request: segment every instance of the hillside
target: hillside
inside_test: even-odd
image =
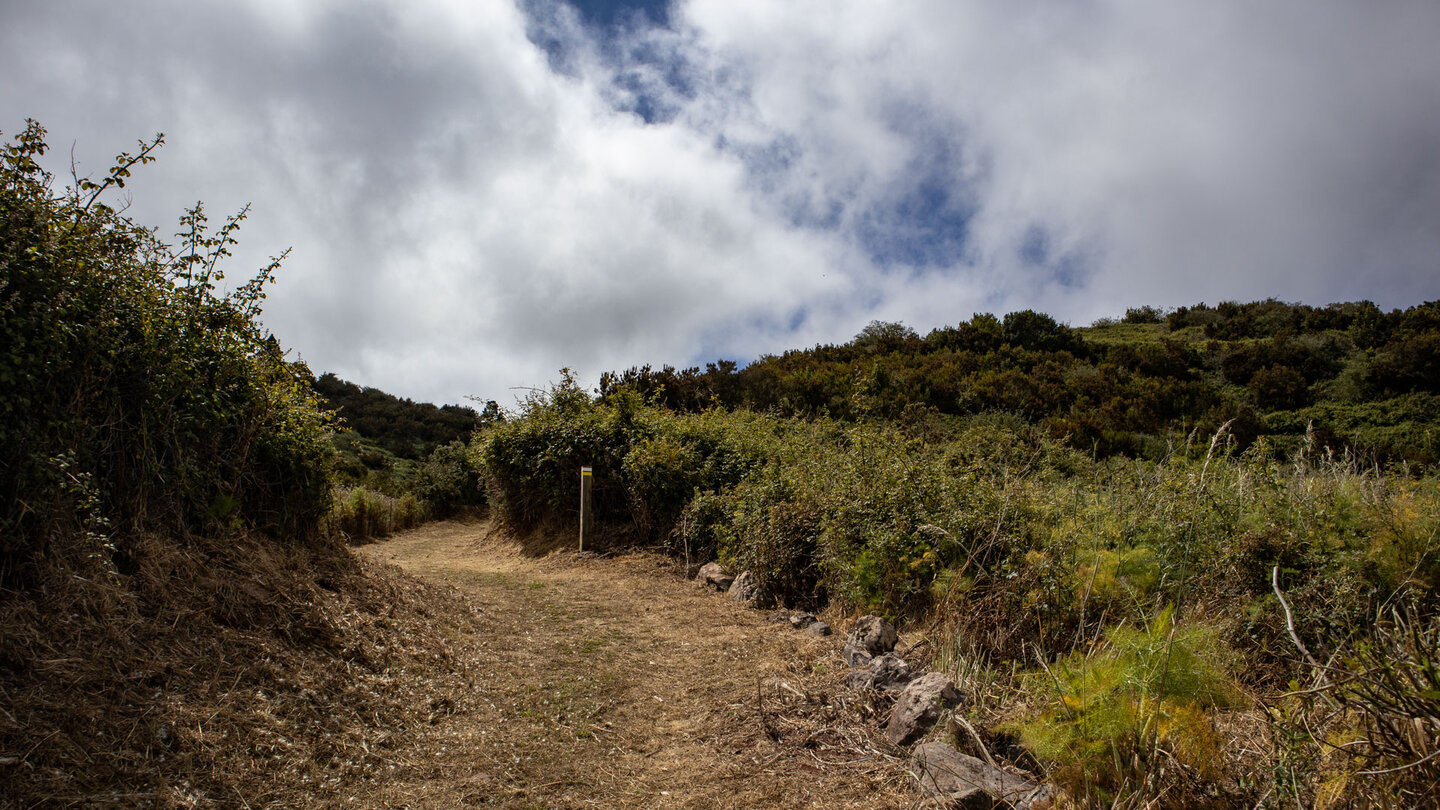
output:
[[[1261,435],[1288,454],[1303,441],[1370,459],[1428,465],[1440,459],[1440,302],[1385,313],[1367,301],[1317,307],[1269,301],[1184,307],[1168,313],[1151,308],[1132,309],[1123,319],[1072,329],[1043,314],[1025,310],[999,318],[986,314],[921,336],[902,324],[874,322],[847,344],[822,346],[763,357],[741,369],[733,361],[686,369],[638,367],[602,376],[601,397],[629,389],[666,408],[695,413],[714,404],[791,416],[944,424],[933,417],[963,417],[995,412],[1015,414],[1078,449],[1100,456],[1120,454],[1157,459],[1194,434],[1209,435],[1226,422],[1241,450]]]
[[[372,387],[363,387],[340,379],[331,373],[324,373],[313,381],[313,388],[328,409],[340,416],[344,426],[366,442],[397,458],[413,460],[425,457],[437,447],[459,440],[465,440],[484,420],[493,419],[499,408],[491,401],[484,417],[472,408],[454,405],[437,406],[431,403],[419,403],[392,395]]]

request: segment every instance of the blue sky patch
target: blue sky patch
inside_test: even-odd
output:
[[[601,27],[608,27],[618,24],[627,24],[635,20],[636,15],[646,17],[651,24],[660,25],[668,24],[668,0],[569,0],[587,23]]]

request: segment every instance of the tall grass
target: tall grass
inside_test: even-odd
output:
[[[350,543],[358,543],[386,537],[424,523],[430,516],[428,504],[410,493],[405,493],[397,498],[362,487],[348,488],[337,488],[328,521],[329,531]]]

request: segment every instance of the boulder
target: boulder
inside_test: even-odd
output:
[[[861,667],[868,666],[873,657],[867,649],[852,642],[847,641],[843,646],[841,654],[843,659],[849,667]]]
[[[913,677],[907,662],[892,654],[885,654],[871,660],[866,667],[853,670],[847,675],[847,683],[851,688],[859,690],[871,689],[889,692],[900,692]]]
[[[1027,776],[1017,775],[960,752],[948,744],[940,742],[928,742],[917,746],[912,755],[911,769],[925,795],[948,801],[948,806],[960,810],[991,810],[995,808],[1011,808],[1015,810],[1048,810],[1053,804],[1053,790],[1049,784],[1042,784]]]
[[[893,625],[878,616],[866,615],[857,620],[842,649],[842,657],[850,667],[866,667],[873,658],[892,651],[898,641],[898,635]]]
[[[760,593],[759,583],[751,572],[747,571],[738,575],[729,587],[728,596],[732,601],[743,602],[752,602],[758,600]]]
[[[825,622],[817,620],[806,628],[806,632],[813,636],[822,637],[831,635],[832,631],[830,626]]]
[[[857,620],[848,638],[848,642],[866,650],[872,657],[891,652],[898,642],[898,635],[894,626],[879,616],[867,615]]]
[[[942,711],[960,705],[962,697],[951,680],[942,674],[932,672],[911,681],[905,686],[892,710],[886,733],[889,740],[896,745],[905,745],[916,741],[936,723]]]
[[[792,627],[797,630],[806,628],[815,623],[817,619],[813,614],[807,613],[798,613],[790,616],[789,621]]]
[[[717,562],[710,562],[702,566],[697,573],[696,581],[719,592],[724,592],[731,588],[734,578]]]

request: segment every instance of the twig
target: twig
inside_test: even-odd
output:
[[[997,768],[999,767],[984,744],[977,732],[969,722],[962,717],[952,714],[951,720],[966,731],[980,752],[983,759],[992,767]]]
[[[756,681],[757,704],[757,708],[762,724],[762,726],[766,733],[772,740],[777,742],[781,739],[781,735],[776,731],[771,723],[769,718],[764,709],[763,700],[762,681],[758,677]]]
[[[809,700],[809,697],[804,693],[797,690],[784,681],[780,681],[776,684],[781,688],[804,700]]]
[[[1293,615],[1290,607],[1284,597],[1278,583],[1279,565],[1272,566],[1272,588],[1283,609],[1285,615],[1287,632],[1291,640],[1312,667],[1318,682],[1322,690],[1328,688],[1329,682],[1324,670],[1299,637],[1294,627]],[[1332,708],[1338,710],[1340,705],[1325,691],[1320,691],[1321,696]]]
[[[1287,631],[1293,643],[1317,672],[1317,677],[1321,678],[1324,684],[1324,677],[1322,668],[1299,637],[1294,627],[1293,615],[1290,607],[1285,599],[1278,583],[1279,565],[1272,566],[1272,588],[1284,611],[1285,615]]]
[[[1420,760],[1392,768],[1380,770],[1360,771],[1356,775],[1382,775],[1407,770],[1424,764],[1440,756],[1440,749],[1438,749]]]

